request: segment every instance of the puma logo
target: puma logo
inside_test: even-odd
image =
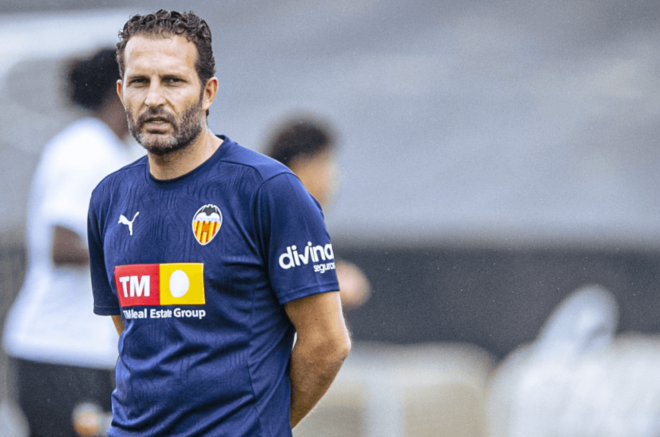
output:
[[[123,215],[124,214],[120,215],[118,223],[121,224],[127,225],[129,230],[129,233],[132,237],[133,233],[133,223],[138,215],[139,215],[139,211],[137,212],[136,212],[132,220],[130,221]]]

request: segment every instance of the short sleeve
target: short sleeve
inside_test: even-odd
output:
[[[316,200],[310,195],[296,176],[290,173],[283,173],[269,179],[262,184],[257,195],[256,206],[256,219],[260,232],[261,246],[267,261],[271,286],[281,304],[314,294],[339,290],[335,270],[334,254],[329,235],[326,228],[321,208]]]
[[[87,223],[88,244],[89,248],[91,278],[94,301],[94,313],[100,315],[116,315],[120,314],[120,308],[118,300],[112,289],[106,269],[103,247],[103,225],[99,219],[100,215],[97,209],[97,205],[103,203],[98,201],[95,191],[90,202]]]

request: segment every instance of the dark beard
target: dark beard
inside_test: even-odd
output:
[[[178,121],[171,115],[165,112],[162,107],[152,108],[139,116],[137,122],[133,118],[129,111],[126,111],[129,131],[139,144],[151,154],[158,156],[163,156],[187,148],[199,135],[203,129],[202,116],[202,106],[201,99],[197,105],[192,106],[186,110]],[[154,139],[148,141],[142,133],[145,122],[152,117],[158,117],[167,121],[173,128],[173,132],[171,138]]]

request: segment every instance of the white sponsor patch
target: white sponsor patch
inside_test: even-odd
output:
[[[153,308],[148,310],[147,308],[138,310],[132,309],[126,309],[122,310],[125,319],[165,319],[174,317],[175,318],[190,318],[203,319],[206,315],[206,311],[203,309],[186,309],[175,307],[177,308],[169,308],[159,309]]]
[[[321,264],[314,265],[314,270],[316,273],[320,273],[322,274],[330,270],[335,270],[335,264],[336,263],[332,262],[331,263]]]
[[[311,241],[306,244],[303,250],[299,250],[296,245],[287,246],[286,251],[280,255],[278,259],[280,267],[286,270],[300,266],[307,265],[311,263],[314,265],[314,272],[323,273],[328,270],[334,269],[334,252],[331,244],[321,245],[313,245]]]

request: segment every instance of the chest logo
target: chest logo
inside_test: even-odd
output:
[[[114,272],[116,289],[120,304],[123,308],[135,306],[205,305],[204,278],[204,265],[200,263],[170,263],[168,264],[152,264],[122,265],[116,266]]]
[[[118,224],[123,224],[128,226],[129,234],[129,235],[133,236],[133,223],[138,215],[139,215],[139,211],[138,210],[133,217],[133,219],[129,221],[124,215],[120,215],[119,219]]]
[[[208,204],[201,207],[195,214],[192,221],[192,231],[197,241],[203,246],[209,244],[217,234],[222,224],[223,218],[220,210],[216,205]]]

